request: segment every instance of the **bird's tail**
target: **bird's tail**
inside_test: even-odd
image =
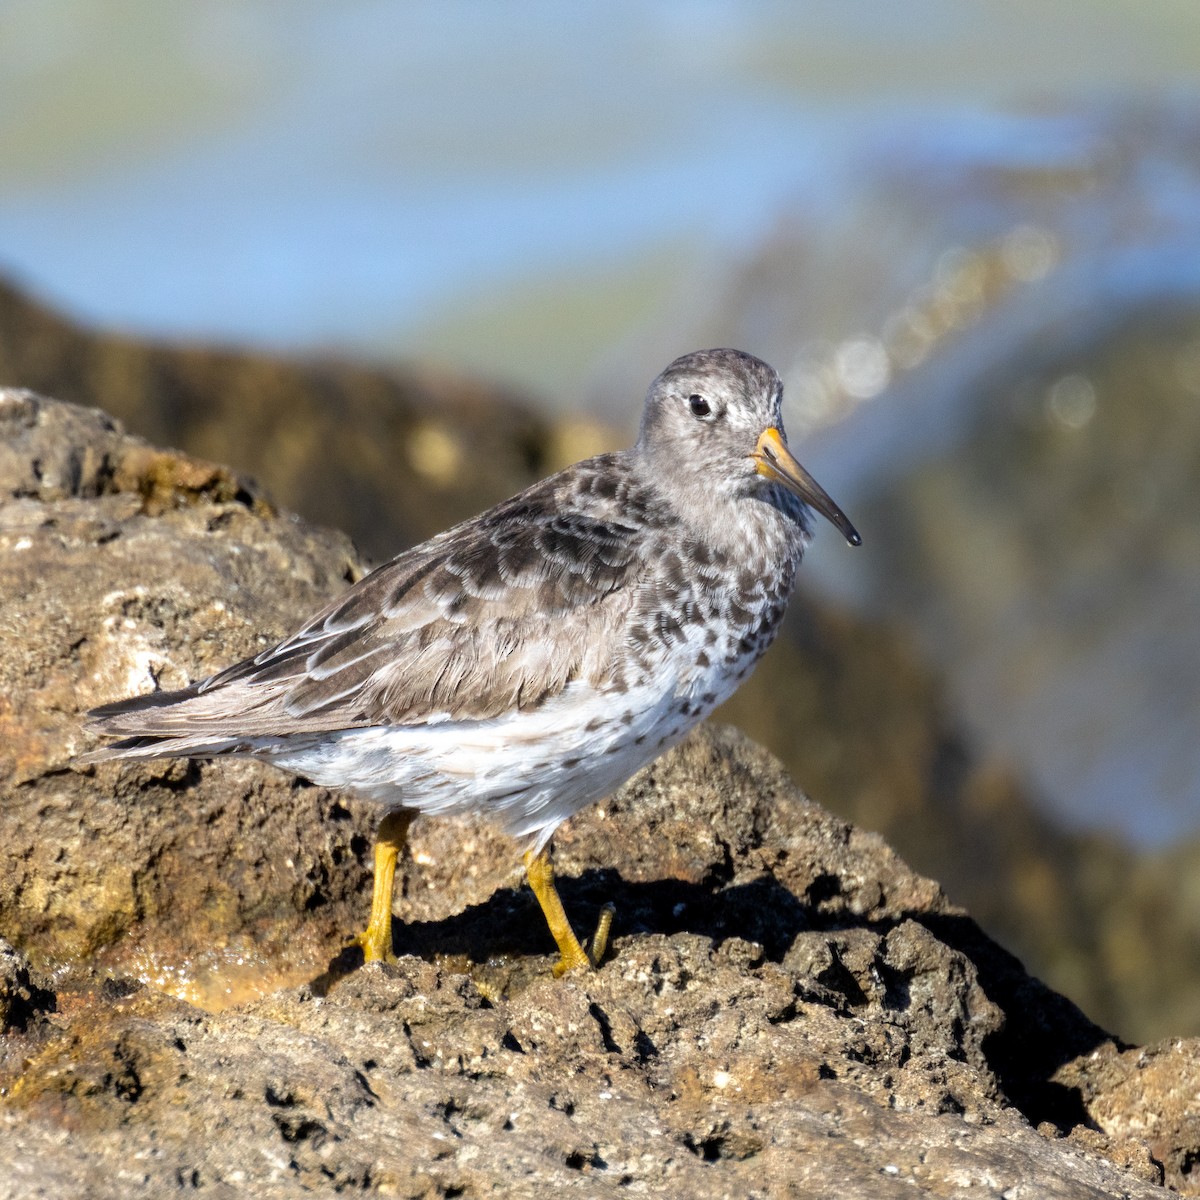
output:
[[[76,757],[80,764],[92,764],[119,759],[142,760],[172,757],[201,757],[250,752],[264,739],[247,736],[245,726],[254,722],[248,706],[230,706],[228,696],[221,696],[221,703],[213,703],[213,693],[202,694],[202,683],[197,683],[176,691],[156,692],[104,705],[90,711],[84,726],[84,731],[108,741]]]

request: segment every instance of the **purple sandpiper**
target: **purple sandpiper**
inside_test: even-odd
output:
[[[818,511],[854,546],[862,541],[850,521],[787,449],[781,418],[782,383],[773,367],[739,350],[717,349],[687,354],[670,364],[648,389],[638,442],[629,449],[588,459],[406,552],[370,573],[278,645],[181,690],[125,699],[92,711],[90,729],[111,740],[89,760],[244,755],[374,800],[381,808],[370,921],[356,941],[368,962],[392,956],[392,892],[396,860],[414,815],[482,814],[522,841],[527,874],[561,954],[555,972],[595,964],[604,953],[611,913],[606,911],[587,949],[574,934],[555,887],[547,845],[556,828],[579,809],[603,798],[679,740],[743,682],[777,633]]]

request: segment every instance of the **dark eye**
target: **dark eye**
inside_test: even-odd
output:
[[[701,394],[693,394],[689,396],[689,403],[691,411],[696,418],[704,418],[710,416],[712,411],[709,403]]]

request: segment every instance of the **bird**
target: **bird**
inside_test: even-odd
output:
[[[579,462],[375,568],[276,645],[179,690],[149,692],[90,711],[88,730],[104,740],[87,761],[249,756],[331,788],[348,790],[379,805],[371,912],[365,929],[347,944],[360,946],[365,962],[393,961],[392,905],[395,867],[413,817],[480,814],[519,841],[527,876],[559,951],[554,974],[596,966],[607,950],[613,907],[606,906],[588,943],[577,938],[558,894],[548,845],[557,827],[583,807],[601,800],[680,740],[743,682],[776,636],[819,513],[855,547],[862,539],[845,514],[790,452],[783,428],[781,377],[769,364],[741,350],[719,348],[684,354],[655,377],[645,397],[638,439],[631,447]]]

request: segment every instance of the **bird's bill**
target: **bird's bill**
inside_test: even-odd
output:
[[[843,535],[851,546],[861,545],[862,538],[841,509],[789,451],[779,429],[775,427],[767,427],[760,436],[752,456],[759,474],[786,487],[808,505],[828,519]]]

